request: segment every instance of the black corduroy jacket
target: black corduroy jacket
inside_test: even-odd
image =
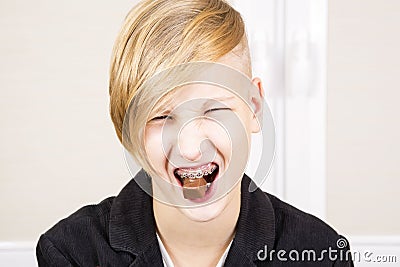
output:
[[[137,185],[133,178],[122,190],[118,196],[109,198],[96,205],[85,206],[67,218],[62,220],[40,237],[36,250],[39,267],[50,266],[54,267],[63,266],[105,267],[110,266],[163,266],[162,257],[156,235],[156,227],[153,213],[152,198]],[[353,266],[346,239],[339,235],[330,227],[319,219],[295,208],[273,196],[258,189],[253,192],[249,192],[250,178],[244,175],[241,184],[241,204],[240,213],[236,227],[236,233],[225,262],[225,266]],[[139,179],[146,179],[144,171],[139,171]]]

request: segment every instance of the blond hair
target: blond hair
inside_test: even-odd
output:
[[[215,61],[232,51],[236,47],[242,47],[246,51],[247,43],[244,24],[240,14],[226,2],[222,0],[144,0],[134,7],[127,16],[115,43],[112,55],[109,86],[110,102],[110,113],[118,138],[122,143],[124,118],[131,102],[140,89],[144,82],[160,71],[184,63],[198,61]],[[135,154],[135,147],[127,149]],[[248,54],[245,61],[250,62]]]

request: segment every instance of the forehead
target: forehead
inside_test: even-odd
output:
[[[154,107],[153,112],[167,109],[171,110],[185,102],[189,102],[195,104],[200,103],[204,104],[208,102],[211,103],[216,103],[220,102],[225,103],[233,103],[242,102],[241,98],[237,95],[231,91],[220,86],[211,84],[203,83],[192,83],[194,84],[189,84],[178,87],[172,90],[168,93],[161,97],[157,103]]]
[[[166,69],[154,76],[143,84],[133,102],[133,108],[141,106],[138,110],[140,115],[143,120],[161,112],[171,111],[178,104],[196,99],[212,99],[222,102],[228,100],[239,102],[239,106],[246,105],[250,105],[251,96],[256,93],[257,90],[247,75],[231,65],[218,62],[191,62]],[[196,101],[197,105],[201,101]]]
[[[217,85],[202,83],[195,83],[193,84],[184,85],[180,87],[175,89],[171,96],[172,98],[172,103],[174,103],[191,100],[204,98],[218,100],[232,100],[239,97],[229,90]]]

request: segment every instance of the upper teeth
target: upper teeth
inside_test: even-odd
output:
[[[202,178],[203,176],[211,174],[217,168],[216,165],[212,164],[208,164],[205,168],[193,169],[181,169],[177,170],[177,173],[180,177],[185,178],[193,178],[191,179],[198,178]]]

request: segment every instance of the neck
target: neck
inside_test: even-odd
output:
[[[153,199],[153,206],[155,219],[158,233],[172,259],[181,257],[181,255],[193,255],[193,250],[203,253],[203,255],[214,255],[218,260],[233,238],[240,210],[240,182],[230,193],[220,200],[208,206],[186,210],[179,208],[166,205]],[[192,210],[195,209],[214,209],[222,206],[221,212],[211,219],[205,221],[201,221],[191,218],[189,214],[198,212],[199,214],[204,213],[200,210]]]

